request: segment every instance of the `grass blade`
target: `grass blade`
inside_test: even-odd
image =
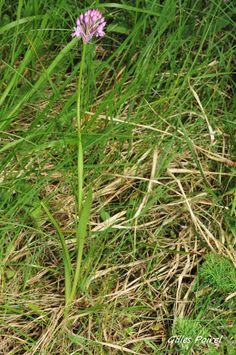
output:
[[[45,202],[41,202],[41,204],[47,215],[50,221],[54,226],[59,236],[62,247],[63,253],[64,270],[65,274],[65,286],[66,302],[69,298],[69,297],[71,290],[71,282],[72,268],[69,253],[67,246],[65,242],[65,238],[62,232],[60,227],[55,219],[52,215],[47,207],[44,203]]]
[[[72,287],[71,296],[71,302],[74,299],[80,275],[82,257],[86,232],[87,227],[90,215],[92,203],[92,189],[90,188],[82,209],[81,212],[79,224],[77,230],[77,247],[78,251],[76,265],[76,269]]]

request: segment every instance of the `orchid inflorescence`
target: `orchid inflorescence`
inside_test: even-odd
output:
[[[103,37],[105,35],[104,28],[106,24],[104,17],[102,15],[99,10],[92,9],[87,11],[79,16],[76,21],[77,27],[74,28],[74,32],[72,33],[72,37],[78,37],[78,38],[82,37],[84,43],[88,43],[93,36],[99,37]]]

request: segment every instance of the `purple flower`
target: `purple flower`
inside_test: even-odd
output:
[[[93,36],[100,37],[102,37],[106,34],[103,30],[106,24],[105,20],[99,10],[92,9],[94,10],[89,10],[79,16],[76,21],[77,27],[74,28],[74,32],[72,33],[72,37],[78,37],[78,38],[82,37],[84,43],[88,43]]]

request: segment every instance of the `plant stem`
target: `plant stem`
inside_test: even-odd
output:
[[[82,56],[81,60],[80,69],[77,88],[77,124],[78,146],[78,159],[77,163],[78,185],[78,218],[80,215],[82,206],[83,190],[83,149],[82,145],[81,128],[81,98],[82,80],[85,61],[86,45],[87,44],[83,44],[82,52]]]
[[[77,229],[77,253],[76,268],[72,285],[70,298],[70,302],[74,302],[73,301],[75,297],[78,284],[80,276],[80,274],[84,244],[85,239],[86,235],[86,231],[90,215],[92,203],[92,189],[90,188],[84,203],[81,211],[79,225]]]
[[[83,44],[81,61],[77,87],[77,133],[78,141],[77,164],[77,178],[78,188],[77,211],[77,219],[76,236],[77,256],[76,269],[72,285],[73,285],[71,291],[70,295],[69,302],[67,302],[66,312],[68,315],[69,308],[74,299],[78,282],[83,248],[83,241],[81,240],[82,236],[80,231],[82,214],[83,187],[83,151],[81,131],[81,101],[82,81],[85,62],[86,44]]]

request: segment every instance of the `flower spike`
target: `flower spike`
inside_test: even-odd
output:
[[[106,24],[106,22],[99,10],[92,9],[87,11],[79,16],[79,18],[77,18],[76,23],[77,27],[74,28],[74,32],[72,33],[72,37],[77,37],[82,39],[84,43],[88,43],[92,38],[94,36],[98,37],[102,37],[105,35],[104,28]]]

